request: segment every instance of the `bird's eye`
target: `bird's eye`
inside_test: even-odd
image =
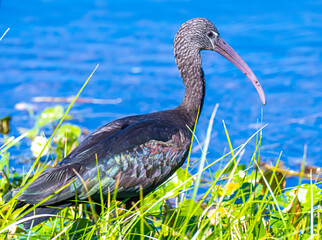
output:
[[[214,36],[214,33],[212,32],[208,32],[207,35],[210,39],[211,38]]]

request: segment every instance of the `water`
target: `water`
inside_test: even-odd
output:
[[[82,94],[82,97],[115,99],[122,98],[122,103],[115,105],[75,104],[72,113],[75,118],[74,122],[91,130],[120,117],[132,114],[146,113],[175,107],[182,101],[184,88],[175,64],[172,49],[173,39],[182,22],[197,16],[207,17],[214,22],[223,38],[237,51],[253,70],[262,84],[267,97],[267,106],[263,107],[255,90],[243,74],[224,58],[213,52],[203,52],[203,65],[207,82],[206,100],[197,131],[200,141],[204,139],[210,115],[216,103],[220,105],[216,118],[214,134],[209,151],[209,161],[213,161],[224,153],[228,147],[222,123],[225,119],[234,147],[243,143],[255,132],[257,119],[259,119],[263,108],[264,122],[269,124],[263,131],[262,161],[275,161],[282,150],[282,159],[290,169],[298,170],[302,158],[304,146],[308,146],[307,161],[310,165],[321,166],[322,124],[322,40],[322,1],[270,1],[266,2],[252,1],[161,1],[108,1],[52,0],[16,1],[2,0],[0,11],[0,36],[8,27],[12,28],[0,43],[0,116],[11,115],[13,128],[11,134],[17,137],[19,128],[32,127],[33,122],[28,116],[28,112],[15,110],[14,106],[20,102],[32,103],[32,98],[38,96],[48,96],[63,97],[75,95],[95,66],[99,63],[99,68]],[[17,159],[31,156],[26,141],[21,146],[17,147],[12,158],[12,164],[17,168],[23,168]],[[252,153],[255,142],[251,141],[241,162],[247,163]],[[37,112],[52,104],[34,104]],[[198,150],[193,157],[201,156]]]

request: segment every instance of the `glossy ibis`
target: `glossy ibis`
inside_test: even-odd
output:
[[[93,201],[100,202],[100,192],[96,158],[97,158],[102,191],[105,199],[109,191],[113,193],[118,179],[117,200],[124,200],[138,197],[141,186],[144,194],[151,192],[170,177],[183,163],[187,157],[192,135],[189,129],[192,129],[203,105],[205,93],[205,83],[200,54],[200,50],[212,50],[220,53],[244,73],[255,87],[264,105],[265,97],[261,86],[252,71],[233,49],[222,39],[212,22],[204,18],[199,17],[188,21],[181,26],[175,37],[173,48],[177,65],[185,86],[185,94],[182,103],[177,107],[173,109],[141,115],[130,116],[116,120],[102,127],[90,135],[59,164],[43,173],[17,197],[18,201],[16,208],[28,204],[33,205],[52,195],[54,195],[24,217],[42,214],[57,214],[62,208],[73,205],[76,195],[79,200],[87,201],[89,194]],[[37,225],[49,217],[34,218],[33,225]],[[29,220],[24,223],[25,228],[30,228],[33,221]],[[59,192],[53,194],[67,184],[71,184]],[[19,189],[12,191],[11,196],[17,193]]]

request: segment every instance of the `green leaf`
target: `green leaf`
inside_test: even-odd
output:
[[[301,204],[302,208],[303,206],[303,211],[310,211],[311,209],[311,185],[307,184],[302,184],[301,186],[297,187],[290,191],[286,192],[286,195],[289,197],[290,201],[293,199],[297,192],[298,199]],[[313,206],[316,206],[322,199],[321,189],[315,185],[312,186],[313,196]]]
[[[193,182],[193,180],[188,178],[191,178],[191,175],[183,169],[179,168],[174,174],[169,181],[147,196],[146,195],[145,200],[146,204],[153,205],[149,212],[151,213],[155,212],[160,211],[163,205],[163,201],[156,203],[158,199],[162,198],[166,195],[166,199],[178,196],[180,192],[181,191],[188,188],[192,186]],[[185,182],[186,179],[190,179],[188,180]]]
[[[36,125],[40,127],[42,127],[50,123],[52,123],[62,118],[64,114],[64,109],[62,106],[58,105],[53,107],[47,108],[39,115]]]
[[[81,134],[81,130],[78,126],[70,124],[63,124],[58,130],[56,136],[57,139],[61,139],[67,137],[76,140]]]
[[[169,228],[173,230],[179,234],[186,234],[193,233],[197,227],[199,223],[200,216],[203,214],[203,210],[194,200],[190,199],[187,199],[182,202],[180,202],[178,208],[168,209],[164,214],[164,219],[162,227],[165,228]]]
[[[132,225],[131,230],[129,234],[130,238],[127,239],[147,239],[142,237],[145,236],[150,235],[150,234],[155,232],[157,230],[155,229],[154,229],[153,225],[152,225],[148,223],[148,219],[143,217],[144,218],[142,218],[134,224]]]
[[[71,227],[68,233],[69,237],[72,239],[79,239],[87,232],[88,228],[92,222],[87,219],[83,218],[77,218],[75,222]]]
[[[171,179],[164,187],[165,192],[168,193],[173,193],[173,195],[178,195],[181,190],[187,189],[192,186],[193,182],[193,181],[190,174],[185,170],[181,168],[179,168],[175,173]],[[185,182],[186,180],[186,184]]]
[[[264,239],[262,238],[266,236],[266,231],[264,226],[263,221],[259,221],[256,223],[256,227],[255,225],[253,233],[254,235],[254,239]]]
[[[0,165],[0,171],[2,171],[4,167],[8,162],[9,157],[9,153],[7,152],[3,152],[5,153],[1,154]]]
[[[55,137],[55,141],[57,145],[56,151],[57,157],[58,159],[62,159],[66,155],[75,147],[79,144],[78,143],[77,141],[81,134],[81,130],[78,126],[70,124],[64,124],[59,128]]]
[[[180,202],[179,206],[180,210],[180,214],[181,216],[190,217],[194,216],[198,217],[202,215],[203,211],[203,209],[199,206],[198,205],[194,200],[190,199],[187,199],[182,202]]]
[[[263,191],[263,185],[259,184],[257,186],[256,184],[255,191],[255,198],[259,197],[262,193]]]

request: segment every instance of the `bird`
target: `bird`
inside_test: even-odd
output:
[[[219,53],[241,70],[255,87],[263,104],[266,104],[265,94],[259,82],[253,72],[237,53],[223,40],[214,24],[208,19],[201,17],[196,17],[182,24],[175,37],[173,47],[176,63],[185,87],[184,99],[179,106],[173,109],[138,115],[129,116],[112,121],[95,131],[84,139],[77,147],[55,166],[44,171],[26,188],[16,197],[17,201],[15,208],[20,208],[26,205],[31,207],[44,201],[38,206],[21,218],[24,219],[31,216],[35,216],[32,220],[27,219],[23,223],[25,228],[28,229],[48,219],[50,216],[37,216],[43,214],[56,214],[64,208],[75,204],[76,197],[79,201],[85,201],[90,197],[92,201],[100,203],[100,190],[105,200],[109,193],[113,194],[116,189],[116,199],[122,201],[139,198],[141,188],[144,195],[153,191],[164,182],[180,168],[187,157],[192,138],[191,130],[195,125],[203,106],[205,95],[205,78],[201,63],[200,50],[210,50]],[[7,199],[11,198],[22,189],[18,188],[12,191]]]

